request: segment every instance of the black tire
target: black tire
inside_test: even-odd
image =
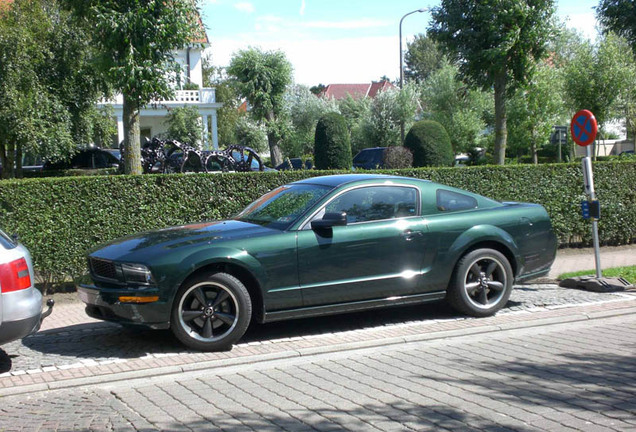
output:
[[[204,351],[212,351],[227,350],[243,336],[251,320],[252,308],[250,296],[244,285],[235,277],[226,273],[211,273],[195,277],[187,282],[179,289],[173,304],[171,318],[171,330],[180,342],[193,349]]]
[[[491,316],[506,305],[511,293],[514,275],[511,266],[507,258],[501,253],[492,249],[477,249],[466,254],[458,262],[452,276],[446,298],[453,308],[464,314],[477,317]]]

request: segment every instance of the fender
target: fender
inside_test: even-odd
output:
[[[185,257],[178,266],[185,269],[174,282],[174,294],[187,278],[200,269],[212,264],[227,263],[233,264],[242,267],[248,271],[262,284],[268,283],[267,276],[260,262],[246,251],[241,249],[223,246],[199,250]]]
[[[498,227],[491,225],[482,224],[474,226],[462,233],[454,242],[449,249],[448,254],[450,260],[455,264],[466,251],[477,244],[492,241],[503,245],[513,254],[516,264],[516,272],[515,276],[522,273],[522,271],[525,266],[525,262],[519,251],[519,248],[512,236],[504,230]],[[515,262],[510,264],[514,266]]]

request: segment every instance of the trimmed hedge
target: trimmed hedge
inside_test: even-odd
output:
[[[16,233],[32,253],[34,264],[40,275],[53,279],[80,275],[85,269],[85,251],[99,244],[135,232],[197,221],[226,218],[238,212],[258,196],[282,184],[313,176],[338,173],[310,170],[284,172],[170,175],[72,177],[0,181],[0,228],[9,234]],[[545,206],[550,214],[561,245],[591,244],[591,226],[580,217],[580,202],[584,197],[580,164],[553,164],[547,165],[484,166],[460,168],[383,170],[379,172],[427,179],[472,191],[498,200],[536,202]],[[602,218],[599,223],[601,242],[607,245],[627,244],[636,241],[636,162],[601,162],[594,165],[595,184],[602,206]]]

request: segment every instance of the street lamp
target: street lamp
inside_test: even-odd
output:
[[[423,8],[416,10],[412,11],[406,14],[400,19],[399,26],[399,44],[400,66],[400,89],[404,88],[403,87],[403,61],[402,38],[402,23],[405,18],[410,15],[416,13],[421,13],[430,11],[430,8],[426,7],[427,8]],[[405,133],[404,128],[404,123],[405,122],[401,121],[401,142],[404,143],[404,137]]]

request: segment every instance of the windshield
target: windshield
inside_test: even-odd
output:
[[[276,229],[285,230],[290,226],[301,216],[310,209],[326,194],[332,189],[330,187],[318,185],[295,185],[293,184],[280,187],[264,195],[251,204],[236,217],[237,220],[253,223]]]
[[[354,163],[361,164],[371,163],[379,161],[382,155],[382,149],[374,149],[372,150],[364,150],[357,154],[353,159]]]

